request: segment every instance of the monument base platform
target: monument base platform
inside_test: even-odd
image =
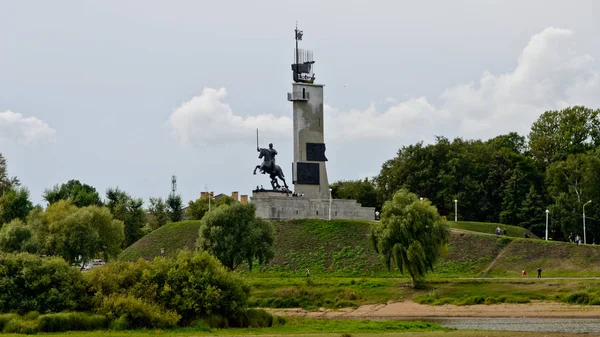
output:
[[[325,220],[329,219],[330,199],[309,199],[304,197],[294,196],[276,191],[253,191],[251,202],[256,205],[256,216],[268,220],[280,220],[303,219],[309,218],[314,219],[321,219]],[[375,207],[362,207],[356,200],[338,199],[331,199],[331,219],[342,219],[371,220],[375,219]]]

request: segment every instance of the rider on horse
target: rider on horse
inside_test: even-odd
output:
[[[264,163],[263,161],[264,169],[260,172],[264,174],[266,169],[271,169],[268,171],[273,172],[275,169],[275,156],[279,153],[273,147],[272,143],[269,144],[269,149],[265,149],[270,153],[270,160],[266,157],[264,157]],[[257,147],[257,151],[260,152],[260,148]]]

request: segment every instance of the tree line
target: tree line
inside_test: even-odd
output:
[[[600,208],[600,111],[580,106],[572,106],[565,109],[545,112],[534,122],[527,136],[513,132],[485,140],[450,139],[438,136],[433,144],[418,143],[400,147],[395,157],[383,163],[380,173],[375,177],[357,180],[341,181],[332,184],[333,198],[357,199],[363,206],[381,208],[385,200],[390,200],[397,190],[404,188],[431,201],[442,215],[454,220],[456,199],[458,220],[466,221],[493,222],[524,227],[541,236],[545,234],[546,209],[549,211],[549,236],[555,240],[565,240],[570,234],[583,236],[582,220],[584,203],[586,216],[586,232],[589,243],[598,243],[600,239],[600,223],[598,219]]]

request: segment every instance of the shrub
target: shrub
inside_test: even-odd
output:
[[[0,312],[9,312],[24,313],[34,310],[44,313],[51,312],[59,312],[65,310],[78,309],[80,302],[85,303],[86,292],[83,278],[79,270],[71,267],[62,259],[58,257],[44,258],[27,253],[12,254],[0,253],[0,303]]]
[[[14,318],[7,323],[4,328],[2,332],[9,333],[34,334],[39,332],[37,321],[33,320],[23,320],[19,318]]]
[[[239,322],[239,327],[261,328],[262,327],[271,327],[273,324],[273,316],[265,310],[261,309],[249,309],[244,312],[241,319]]]
[[[120,327],[125,326],[133,328],[170,328],[176,326],[181,317],[174,311],[165,310],[158,305],[135,297],[115,294],[104,298],[102,305],[98,310],[105,315],[109,319],[117,319],[126,321],[117,323]]]
[[[183,324],[188,324],[197,319],[218,315],[229,318],[237,318],[246,309],[250,288],[239,277],[228,272],[217,259],[205,252],[197,253],[186,251],[181,251],[172,259],[157,258],[151,263],[140,260],[134,263],[126,262],[115,262],[90,272],[89,285],[96,298],[95,302],[98,306],[102,305],[104,299],[115,294],[132,297],[156,304],[165,309],[176,311],[182,318]]]
[[[0,314],[0,331],[2,331],[8,322],[12,320],[12,319],[19,318],[19,315],[12,313],[8,314]]]
[[[43,332],[55,332],[76,331],[95,330],[104,329],[108,327],[109,320],[103,315],[93,315],[77,312],[71,313],[61,313],[41,315],[37,318],[39,330]]]

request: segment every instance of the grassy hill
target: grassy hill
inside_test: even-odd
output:
[[[495,231],[496,227],[507,230],[506,236],[520,238],[524,238],[524,234],[529,234],[531,238],[539,238],[524,228],[516,226],[506,225],[494,223],[474,222],[470,222],[460,221],[456,222],[452,221],[448,221],[449,226],[453,229],[464,230],[483,233],[491,234],[495,235]]]
[[[171,223],[166,225],[148,234],[124,250],[119,256],[119,260],[128,261],[133,261],[142,258],[150,260],[160,255],[161,248],[165,248],[165,254],[169,254],[185,247],[193,249],[195,245],[198,236],[200,221],[183,221],[185,222]]]
[[[449,246],[437,265],[433,276],[448,277],[458,276],[471,277],[481,276],[500,277],[519,277],[521,269],[528,269],[532,274],[539,266],[543,268],[545,275],[564,276],[600,276],[600,247],[590,245],[584,246],[559,242],[546,242],[538,238],[522,239],[525,229],[506,226],[509,235],[497,237],[493,232],[497,224],[449,222],[453,229]],[[257,268],[250,274],[257,276],[282,275],[297,276],[304,275],[306,267],[310,267],[312,275],[394,277],[398,273],[389,273],[382,262],[381,257],[374,252],[369,237],[372,222],[365,221],[334,220],[330,221],[303,219],[305,220],[284,221],[275,223],[276,236],[275,243],[275,256],[267,266],[261,269]],[[194,249],[199,227],[199,221],[185,221],[164,226],[141,239],[121,253],[119,260],[135,260],[139,258],[151,259],[159,255],[161,247],[165,248],[167,255],[185,247]]]

